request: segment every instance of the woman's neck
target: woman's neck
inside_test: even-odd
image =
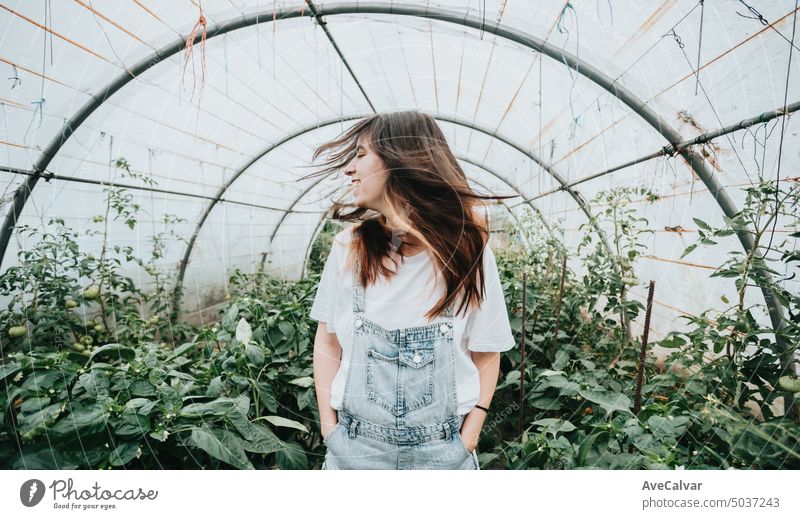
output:
[[[392,231],[392,245],[398,250],[402,245],[403,249],[404,255],[409,256],[414,256],[424,250],[425,247],[422,244],[415,236],[403,230],[399,230],[398,227],[391,222],[381,213],[380,219],[383,225]]]

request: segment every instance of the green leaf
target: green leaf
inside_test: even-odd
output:
[[[705,222],[704,221],[697,218],[693,218],[693,221],[702,229],[710,231],[711,227]]]
[[[18,433],[23,434],[30,433],[37,430],[41,431],[53,424],[60,414],[62,403],[58,402],[44,408],[44,405],[40,408],[29,414],[23,414],[18,419]]]
[[[214,397],[219,397],[224,386],[220,375],[212,379],[209,383],[206,389],[205,396]]]
[[[293,337],[295,333],[295,327],[291,323],[285,322],[281,322],[278,324],[278,328],[285,338]]]
[[[129,362],[135,358],[136,352],[133,348],[125,346],[116,343],[112,343],[100,347],[93,351],[89,359],[93,362],[104,360],[105,361],[121,360],[125,362]]]
[[[172,351],[167,357],[167,360],[171,360],[189,351],[197,349],[197,345],[193,343],[185,343],[180,346]]]
[[[134,459],[139,451],[139,441],[130,441],[132,442],[119,443],[112,452],[109,458],[110,463],[114,466],[121,466],[128,463]]]
[[[283,427],[296,429],[301,431],[305,433],[308,433],[306,426],[296,421],[278,416],[264,416],[263,419],[278,427]]]
[[[20,364],[13,362],[3,363],[0,367],[0,381],[1,381],[11,375],[13,375],[22,369]]]
[[[250,325],[245,318],[241,318],[238,323],[235,334],[237,340],[245,345],[249,344],[253,334],[252,329]]]
[[[228,416],[228,419],[245,440],[243,443],[243,447],[246,451],[263,454],[267,454],[281,450],[285,445],[274,433],[264,426],[250,422],[243,413],[236,412]]]
[[[181,409],[180,415],[187,418],[195,418],[213,416],[223,417],[238,411],[246,414],[249,404],[249,398],[245,395],[241,395],[240,397],[234,398],[223,397],[207,403],[195,403],[187,405]]]
[[[198,427],[191,430],[191,439],[192,443],[213,457],[238,469],[254,469],[246,455],[241,441],[236,435],[231,432],[224,429],[209,429],[205,427]]]
[[[578,450],[578,454],[576,460],[576,467],[583,467],[594,443],[601,435],[608,434],[606,431],[601,431],[591,435],[580,443]]]
[[[76,433],[81,436],[97,433],[103,431],[106,427],[107,416],[107,411],[101,404],[94,404],[94,405],[76,408],[68,415],[60,419],[54,426],[49,429],[49,432],[55,435],[65,435]]]
[[[539,419],[531,424],[541,426],[541,431],[547,434],[549,433],[555,435],[560,432],[571,432],[577,428],[572,423],[567,420],[552,418],[548,418],[544,419]]]
[[[265,355],[260,345],[252,344],[247,344],[245,347],[245,353],[247,357],[250,364],[256,367],[263,367],[265,360]]]
[[[537,378],[542,377],[549,377],[557,375],[562,375],[566,372],[559,370],[551,370],[547,369],[549,370],[544,370],[537,375]]]
[[[629,409],[631,406],[631,401],[627,396],[620,393],[598,390],[580,390],[579,394],[588,401],[598,404],[610,415],[615,411],[622,411],[632,415]]]
[[[148,417],[137,413],[130,412],[126,412],[120,415],[118,419],[112,421],[112,426],[115,434],[121,437],[131,437],[140,438],[150,431],[150,421]]]
[[[130,385],[128,389],[131,395],[139,397],[147,397],[156,395],[156,389],[154,385],[149,382],[145,380],[136,380]]]
[[[314,383],[313,377],[302,377],[293,379],[288,383],[295,385],[305,388],[311,387]]]
[[[239,307],[237,303],[233,303],[224,316],[222,324],[224,328],[230,329],[238,316],[239,312]]]
[[[496,389],[501,389],[506,387],[510,385],[519,385],[520,374],[518,370],[516,370],[508,373],[505,378],[503,382],[498,385]]]
[[[300,445],[295,442],[287,442],[282,450],[277,451],[276,456],[276,460],[280,469],[296,469],[303,470],[308,468],[308,461],[305,451]]]
[[[309,388],[304,391],[298,392],[296,396],[298,407],[300,411],[311,405],[314,400],[315,392],[313,388]]]
[[[698,244],[692,244],[686,248],[680,258],[684,258],[686,256],[690,253],[697,248]]]
[[[554,397],[546,396],[541,396],[534,399],[529,403],[532,407],[545,410],[557,410],[561,409],[562,399]]]

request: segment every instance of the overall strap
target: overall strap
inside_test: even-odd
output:
[[[452,318],[454,314],[454,311],[455,301],[453,301],[446,307],[444,312],[444,316],[448,318]]]

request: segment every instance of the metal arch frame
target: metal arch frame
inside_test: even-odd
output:
[[[457,155],[456,158],[473,166],[480,169],[493,176],[505,184],[511,189],[524,198],[522,192],[518,186],[499,174],[492,168],[487,165],[471,159],[463,155]],[[554,234],[552,229],[539,208],[532,204],[528,204],[545,227],[546,231],[552,238],[557,239]],[[513,213],[512,209],[505,201],[501,200],[500,203],[507,208],[509,213],[518,225],[521,225],[517,216]],[[471,180],[486,191],[491,191],[483,184],[473,179]]]
[[[499,133],[488,130],[474,123],[451,116],[436,114],[431,114],[435,119],[458,125],[463,126],[482,133],[513,148],[533,161],[550,174],[570,195],[584,213],[600,239],[601,244],[611,259],[613,268],[618,274],[621,272],[619,263],[613,253],[606,233],[593,218],[591,211],[581,195],[569,187],[567,181],[548,164],[541,160],[537,155]],[[303,196],[321,181],[321,179],[313,183],[296,198],[281,217],[269,238],[268,247],[271,247],[272,242],[284,220]],[[495,174],[498,178],[504,182],[513,190],[522,195],[520,189],[503,177]],[[523,200],[530,206],[546,226],[547,224],[538,208],[530,204],[531,200]],[[628,334],[628,321],[624,316],[622,309],[620,315]],[[263,268],[267,252],[263,252],[261,257],[259,269]],[[232,182],[239,175],[235,175],[231,178]],[[178,280],[182,282],[182,277]]]
[[[567,181],[550,166],[532,152],[499,133],[490,131],[472,122],[455,117],[441,114],[430,114],[433,118],[480,132],[513,148],[535,162],[551,175],[570,195],[584,213],[600,239],[609,256],[613,257],[606,233],[594,220],[589,206],[577,192],[567,187]],[[298,202],[312,189],[322,181],[321,179],[310,184],[289,206],[283,214],[270,235],[268,243],[270,247],[283,222]],[[457,157],[490,173],[522,196],[522,191],[506,178],[494,172],[486,166],[474,162],[463,157]],[[340,117],[329,121],[318,123],[314,127],[294,132],[294,136],[342,121],[362,118],[366,115]],[[551,230],[541,211],[528,200],[524,201],[530,206],[552,235]],[[248,162],[247,168],[272,150],[275,146],[271,146]],[[228,186],[245,171],[240,169],[230,180]],[[264,252],[261,257],[260,266],[263,267],[268,252]],[[615,259],[613,263],[615,270],[620,268]],[[179,276],[177,281],[182,282],[184,276]],[[288,140],[283,138],[282,142]]]
[[[348,14],[386,14],[433,19],[491,33],[539,52],[571,68],[615,96],[660,133],[670,144],[675,145],[681,142],[680,134],[634,94],[594,66],[581,61],[578,57],[541,39],[495,22],[437,7],[405,6],[382,2],[357,2],[320,6],[317,12],[303,13],[304,9],[296,8],[261,11],[216,24],[206,31],[206,39],[259,23],[307,16],[319,19],[325,15]],[[24,206],[39,178],[64,143],[87,118],[108,98],[137,76],[165,59],[181,51],[186,43],[184,37],[158,50],[118,76],[101,92],[93,97],[66,122],[61,134],[52,140],[43,151],[33,168],[37,174],[29,178],[16,192],[0,229],[0,263],[4,257],[13,229]],[[707,187],[726,216],[732,217],[739,211],[723,187],[705,166],[703,158],[690,150],[684,149],[679,152]],[[778,332],[784,325],[783,308],[770,289],[761,287],[769,312],[778,344],[785,354],[788,348]],[[744,250],[749,253],[754,247],[753,237],[745,230],[738,230],[737,235]],[[760,274],[771,280],[769,273],[758,268]],[[197,34],[195,42],[199,41],[203,35]]]
[[[467,127],[480,131],[489,135],[496,139],[513,146],[508,140],[502,137],[465,120],[461,120],[453,117],[436,114],[431,114],[434,119],[446,121],[450,123]],[[312,189],[321,182],[322,178],[310,184],[293,202],[292,202],[275,227],[269,238],[268,247],[270,247],[274,238],[285,219],[299,201]],[[507,179],[488,168],[477,164],[463,157],[458,158],[483,169],[499,179],[517,193],[524,198],[521,190]],[[365,115],[346,117],[345,119],[340,118],[327,122],[319,123],[313,129],[334,124],[342,120],[350,120],[365,117]],[[534,204],[525,201],[538,216],[551,234],[552,232],[541,212]],[[260,262],[261,267],[264,264],[267,252],[263,252]],[[231,179],[232,182],[239,175],[235,175]],[[259,158],[265,154],[267,153],[259,154]],[[598,232],[603,232],[597,226]]]
[[[318,122],[307,127],[299,129],[271,144],[256,154],[238,168],[230,178],[218,191],[201,215],[189,240],[180,264],[173,295],[173,312],[177,312],[182,298],[183,282],[192,251],[201,230],[211,212],[225,193],[238,178],[265,156],[282,145],[309,132],[346,121],[364,118],[365,114],[342,116],[325,121]],[[280,219],[275,226],[268,240],[268,248],[272,243],[275,236],[288,215],[292,212],[294,207],[304,196],[321,182],[323,177],[309,184],[292,202],[283,212]],[[525,198],[521,190],[508,180],[484,166],[477,164],[466,159],[462,159],[482,168],[499,179],[521,196]],[[487,130],[483,129],[476,125],[450,117],[443,119],[453,124],[460,124],[490,134]],[[552,232],[541,212],[531,200],[526,203],[536,214],[551,234]],[[267,252],[261,254],[259,270],[263,268]],[[503,137],[494,134],[494,138],[503,141]],[[598,232],[603,232],[597,227]],[[432,115],[438,119],[438,115]]]
[[[42,173],[63,144],[86,119],[108,98],[140,74],[183,49],[185,41],[180,38],[136,64],[126,72],[119,75],[103,90],[102,94],[93,96],[65,125],[60,136],[51,141],[34,167],[34,171]],[[478,19],[473,17],[462,18],[448,11],[428,8],[396,7],[389,4],[349,4],[343,3],[331,8],[326,6],[322,11],[312,11],[309,17],[313,17],[318,21],[326,14],[384,13],[401,14],[439,19],[467,26],[477,27]],[[304,15],[297,9],[278,9],[269,13],[271,17],[261,12],[229,20],[216,25],[207,30],[207,39],[264,21],[295,18]],[[16,192],[11,208],[0,229],[0,262],[4,256],[11,233],[24,204],[38,180],[39,174],[31,177]],[[178,308],[180,300],[187,259],[180,264],[179,281],[176,285],[173,312]],[[200,227],[221,195],[218,195],[204,214],[198,227],[190,240],[192,248]],[[591,220],[591,216],[585,203],[573,190],[567,190]],[[531,154],[519,146],[514,146],[534,160],[552,174],[552,169],[545,166]],[[605,248],[611,250],[604,232],[595,225]],[[497,138],[495,134],[476,127],[473,123],[469,123],[472,127]],[[288,213],[284,212],[276,229],[279,228]],[[250,166],[261,157],[256,156],[248,162]],[[620,271],[616,259],[613,264],[615,269]],[[563,180],[558,176],[554,177],[563,185]],[[290,136],[279,141],[283,143],[293,136]],[[198,42],[202,35],[198,35],[194,40]],[[261,261],[263,265],[265,255]],[[274,237],[274,231],[270,243]]]
[[[304,277],[307,275],[307,267],[310,256],[311,248],[321,228],[326,220],[327,210],[322,216],[315,228],[310,240],[307,245],[301,272],[301,276]],[[521,225],[518,217],[504,201],[499,202],[508,212],[517,224],[519,227]],[[473,179],[471,181],[488,192],[487,186]],[[553,236],[552,231],[544,220],[542,222],[545,226],[551,236]],[[526,235],[525,239],[527,243],[530,244]]]

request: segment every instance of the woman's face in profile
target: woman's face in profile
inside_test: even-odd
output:
[[[384,187],[389,174],[382,161],[370,147],[367,137],[362,135],[357,142],[356,154],[346,166],[344,170],[345,175],[349,176],[354,189],[353,194],[356,206],[370,209],[384,213],[384,204],[383,199]]]

